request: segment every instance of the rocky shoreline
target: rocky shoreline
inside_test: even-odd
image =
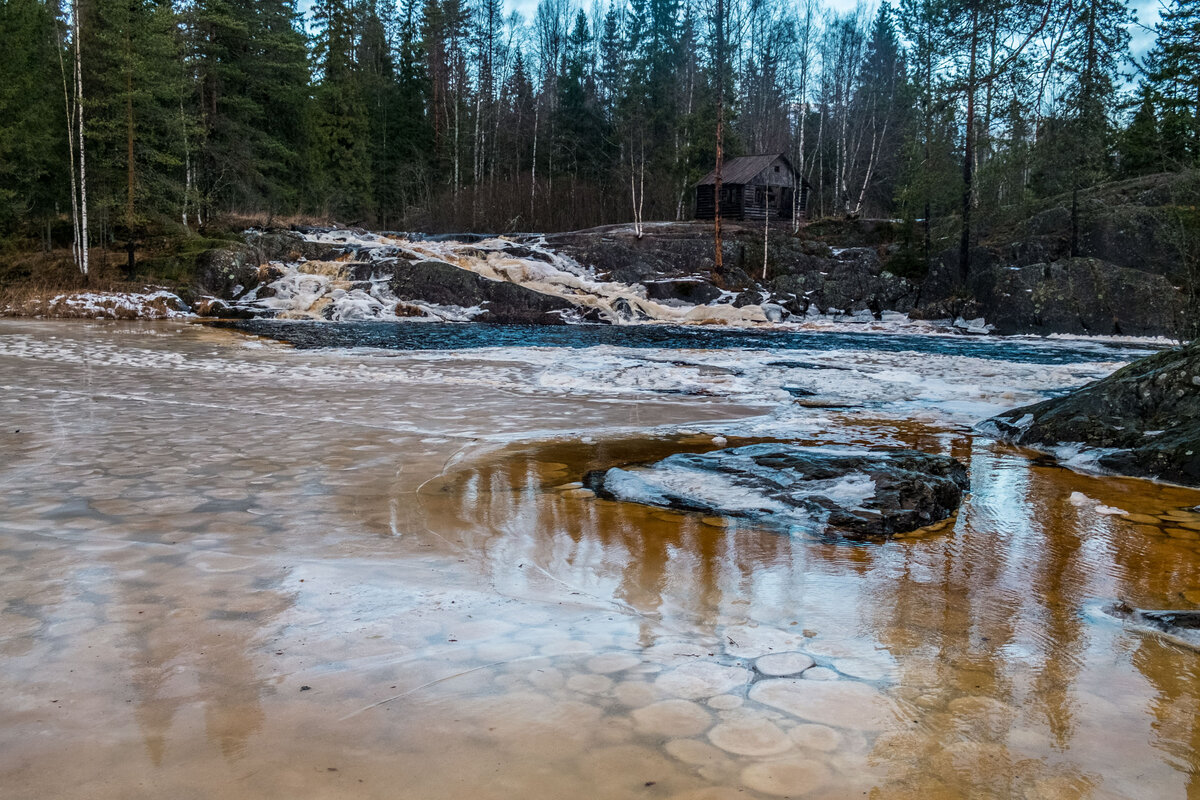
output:
[[[1005,412],[981,424],[980,429],[1012,443],[1048,452],[1072,466],[1137,477],[1145,477],[1191,486],[1200,486],[1200,341],[1186,346],[1157,353],[1127,365],[1110,376],[1060,397]]]
[[[662,322],[684,324],[767,324],[830,320],[860,323],[928,321],[943,329],[975,334],[1052,334],[1172,337],[1181,329],[1179,292],[1165,276],[1113,265],[1092,257],[1068,258],[1045,264],[1012,264],[983,257],[965,295],[943,262],[922,281],[895,272],[897,246],[883,242],[844,247],[782,233],[770,235],[765,279],[762,266],[762,231],[732,225],[725,244],[726,270],[718,286],[712,276],[711,232],[700,223],[661,223],[638,238],[627,225],[560,234],[424,236],[417,234],[374,234],[358,229],[312,228],[282,231],[246,231],[243,242],[207,251],[199,257],[191,285],[172,291],[151,285],[140,292],[62,294],[0,311],[10,316],[160,318],[187,315],[221,318],[293,316],[330,319],[384,318],[522,324]],[[889,238],[860,220],[838,236],[853,241]],[[300,309],[283,301],[307,293],[313,295],[310,306]],[[347,310],[346,295],[361,299],[360,308]]]

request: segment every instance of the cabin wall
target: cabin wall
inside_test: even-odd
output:
[[[724,198],[721,204],[722,219],[738,220],[743,218],[744,196],[744,186],[725,184],[723,188]],[[696,185],[695,202],[695,219],[708,220],[715,218],[714,185],[710,184]]]
[[[724,184],[723,188],[727,193],[721,205],[722,218],[729,220],[754,220],[761,221],[766,218],[766,204],[758,201],[757,190],[766,186]],[[711,183],[695,186],[695,219],[710,220],[715,218],[714,187]],[[778,207],[772,209],[771,220],[792,220],[792,186],[785,184],[777,184],[775,188],[778,200]],[[801,183],[799,217],[805,219],[809,192],[807,185]]]
[[[790,195],[785,196],[786,192],[790,190],[785,187],[779,186],[775,187],[776,197],[776,203],[774,207],[769,206],[769,194],[766,186],[754,186],[746,185],[742,193],[743,203],[743,213],[740,219],[762,221],[766,220],[769,212],[771,220],[791,220],[792,214]]]
[[[693,218],[703,220],[710,220],[715,218],[715,186],[711,185],[700,185],[696,187],[695,202],[695,214]]]

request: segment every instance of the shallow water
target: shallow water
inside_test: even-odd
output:
[[[1024,401],[1108,371],[1120,354],[1082,353],[1034,374],[1000,361],[992,377],[978,375],[979,358],[943,354],[941,386],[883,399],[849,409],[782,408],[775,395],[716,378],[682,395],[672,366],[651,362],[664,382],[600,381],[600,365],[624,364],[629,354],[484,352],[424,354],[295,350],[201,327],[170,324],[0,322],[0,586],[0,783],[5,797],[614,797],[1200,797],[1200,654],[1111,620],[1099,608],[1118,597],[1137,607],[1200,607],[1200,492],[1140,481],[1082,476],[971,433],[964,423],[981,408]],[[883,546],[789,537],[723,521],[589,498],[572,485],[589,469],[714,448],[713,432],[738,445],[787,429],[798,443],[902,444],[954,455],[970,466],[974,490],[953,521]],[[878,366],[895,358],[837,352],[844,379],[909,386]],[[688,380],[718,372],[717,356],[673,351],[652,356],[689,364]]]

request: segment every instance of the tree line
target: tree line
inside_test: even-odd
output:
[[[1108,179],[1195,167],[1200,159],[1200,0],[1165,0],[1151,51],[1139,60],[1129,52],[1133,13],[1123,0],[898,0],[841,14],[808,0],[541,0],[529,20],[493,0],[316,0],[304,16],[291,0],[0,0],[0,238],[75,244],[76,259],[86,259],[88,241],[134,250],[148,235],[202,230],[234,214],[281,221],[299,215],[390,229],[506,231],[568,229],[615,222],[690,218],[693,184],[723,159],[743,153],[785,153],[812,187],[809,216],[866,216],[908,219],[917,252],[958,246],[965,272],[972,244],[991,219],[1017,216],[1047,197],[1068,196]]]

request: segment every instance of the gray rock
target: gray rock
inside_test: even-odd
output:
[[[954,513],[969,485],[965,467],[953,458],[907,450],[850,450],[835,448],[805,448],[784,444],[759,444],[698,454],[676,454],[653,464],[591,472],[583,481],[600,496],[677,509],[753,519],[772,526],[835,533],[851,538],[885,537],[932,524]]]
[[[983,316],[1001,333],[1068,333],[1098,335],[1164,336],[1177,328],[1183,298],[1166,278],[1092,258],[1067,258],[1048,264],[1037,264],[1021,267],[995,265],[972,276],[971,285]]]
[[[437,261],[420,261],[411,264],[397,263],[390,284],[391,291],[401,300],[419,300],[438,305],[479,306],[485,309],[484,313],[476,317],[474,321],[502,324],[564,324],[564,315],[579,313],[577,307],[563,299],[537,292],[517,284],[490,280],[470,271]]]
[[[1103,612],[1124,622],[1134,628],[1148,633],[1159,634],[1174,642],[1200,651],[1200,610],[1150,610],[1134,608],[1123,602],[1118,602],[1105,608]]]
[[[1188,485],[1200,485],[1200,340],[1182,348],[1164,351],[1131,363],[1110,376],[1061,397],[1005,412],[980,425],[982,429],[1014,443],[1047,450],[1069,443],[1095,449],[1096,463],[1101,469],[1132,476],[1151,477]]]
[[[656,301],[676,302],[689,305],[702,305],[707,304],[720,297],[723,292],[710,282],[693,276],[681,278],[643,281],[647,298]]]

